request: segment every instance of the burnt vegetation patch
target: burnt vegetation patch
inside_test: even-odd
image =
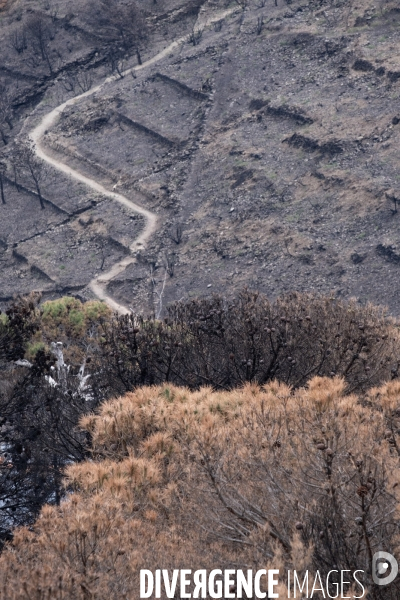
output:
[[[377,244],[376,251],[378,255],[382,257],[387,261],[396,264],[400,264],[400,255],[392,245]]]
[[[339,141],[333,140],[321,143],[313,138],[296,133],[288,138],[284,138],[283,142],[288,144],[296,148],[301,148],[309,152],[320,152],[321,154],[330,155],[341,154],[344,150],[342,143]]]
[[[194,89],[181,82],[166,75],[158,72],[154,76],[153,80],[155,79],[159,79],[164,82],[174,87],[180,91],[193,98],[200,101],[209,99],[208,95],[204,93]]]
[[[249,104],[249,110],[253,112],[254,111],[258,111],[265,107],[269,102],[269,100],[259,99],[252,99],[250,103]]]
[[[302,125],[310,125],[314,123],[314,120],[310,117],[306,115],[297,108],[284,105],[275,107],[270,105],[268,105],[265,110],[265,113],[272,116],[277,117],[285,118],[294,120],[297,124]]]
[[[299,108],[286,105],[274,106],[271,105],[269,100],[257,99],[252,99],[249,105],[249,110],[253,112],[256,111],[261,111],[265,114],[273,117],[287,119],[295,121],[296,124],[301,125],[310,125],[314,123],[313,119],[307,115]]]
[[[308,32],[304,31],[305,32],[299,32],[292,36],[291,40],[290,40],[292,45],[295,46],[305,47],[311,44],[315,41],[315,36],[312,34]]]
[[[388,79],[393,83],[396,83],[399,79],[400,81],[400,71],[388,71],[387,74]]]
[[[367,72],[374,71],[374,67],[372,63],[370,61],[363,59],[357,59],[353,65],[353,69],[357,71]]]
[[[369,386],[376,377],[390,377],[397,364],[389,350],[395,338],[389,336],[389,323],[379,332],[385,321],[376,309],[367,309],[326,299],[292,294],[271,303],[264,295],[245,291],[229,303],[217,295],[213,299],[179,303],[171,306],[163,323],[141,319],[137,323],[133,317],[121,317],[105,327],[103,345],[109,376],[119,394],[141,384],[168,381],[191,387],[209,385],[221,389],[230,389],[251,380],[260,383],[276,378],[292,385],[303,385],[312,374],[347,374],[350,389],[362,389]],[[376,366],[372,362],[379,356]]]
[[[234,173],[231,177],[234,181],[231,186],[231,189],[235,189],[247,181],[253,179],[254,175],[254,171],[251,169],[247,169],[244,167],[234,167]]]
[[[84,124],[82,128],[82,131],[89,132],[96,132],[108,125],[110,120],[109,116],[101,116],[91,119]]]

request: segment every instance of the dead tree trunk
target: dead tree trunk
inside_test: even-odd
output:
[[[4,189],[3,175],[0,171],[0,189],[1,201],[4,206],[6,203]]]
[[[43,198],[41,192],[38,178],[34,169],[31,166],[29,167],[32,178],[35,184],[36,189],[40,204],[41,208],[41,209],[45,209],[44,199]]]

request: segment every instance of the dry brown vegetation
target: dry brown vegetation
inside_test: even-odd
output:
[[[344,380],[317,377],[297,392],[275,381],[261,388],[252,384],[230,392],[213,392],[207,387],[195,392],[173,386],[146,387],[104,404],[97,415],[85,417],[81,425],[90,432],[93,442],[93,459],[67,469],[67,486],[71,493],[59,507],[45,507],[35,526],[17,531],[13,542],[0,558],[0,594],[3,599],[67,599],[137,598],[139,569],[174,568],[276,568],[319,569],[322,574],[331,569],[363,569],[370,598],[396,598],[398,587],[374,588],[369,577],[372,552],[382,547],[395,553],[399,551],[398,523],[399,509],[399,435],[400,383],[392,382],[361,396],[346,395]],[[287,590],[280,588],[281,598],[287,597]]]
[[[114,318],[105,305],[96,301],[83,304],[77,299],[67,298],[38,305],[36,295],[14,302],[0,320],[0,544],[9,539],[15,526],[32,524],[44,503],[59,503],[63,496],[61,482],[65,466],[87,458],[89,437],[77,428],[80,418],[96,410],[103,402],[144,386],[168,384],[184,386],[194,391],[206,385],[223,392],[250,384],[265,385],[277,380],[296,389],[304,386],[314,376],[344,377],[347,393],[364,393],[372,387],[398,378],[399,344],[398,323],[379,308],[312,296],[292,294],[271,303],[264,295],[245,290],[230,302],[221,296],[172,305],[163,321],[134,316]],[[25,358],[31,362],[15,364]],[[61,343],[64,355],[60,359]]]

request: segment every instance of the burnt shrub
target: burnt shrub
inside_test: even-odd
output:
[[[127,316],[119,317],[103,324],[103,342],[98,367],[106,395],[120,394],[141,385],[170,382],[196,389],[206,384],[216,389],[231,389],[249,382],[264,384],[274,379],[298,387],[304,385],[312,376],[344,376],[349,390],[364,390],[374,385],[397,376],[399,349],[398,333],[394,322],[386,317],[382,310],[370,305],[363,307],[354,302],[347,303],[332,299],[294,293],[282,297],[271,303],[265,295],[245,290],[234,299],[229,301],[220,296],[187,302],[179,302],[170,306],[163,321]]]

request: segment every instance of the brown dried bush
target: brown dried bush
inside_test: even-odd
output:
[[[93,443],[92,460],[67,468],[67,484],[70,494],[59,507],[45,507],[34,528],[20,530],[0,558],[0,597],[9,600],[81,599],[137,598],[139,594],[139,569],[174,568],[273,568],[319,571],[322,576],[332,569],[365,570],[364,582],[372,599],[398,598],[399,584],[384,587],[374,586],[370,579],[372,554],[379,549],[399,553],[398,517],[400,494],[399,448],[400,382],[391,382],[358,396],[347,394],[344,379],[314,377],[305,388],[295,390],[274,381],[263,387],[248,383],[241,390],[213,392],[206,388],[194,392],[170,385],[142,388],[103,405],[98,415],[86,416],[81,425],[90,432]],[[280,589],[281,599],[288,596],[283,584]]]

